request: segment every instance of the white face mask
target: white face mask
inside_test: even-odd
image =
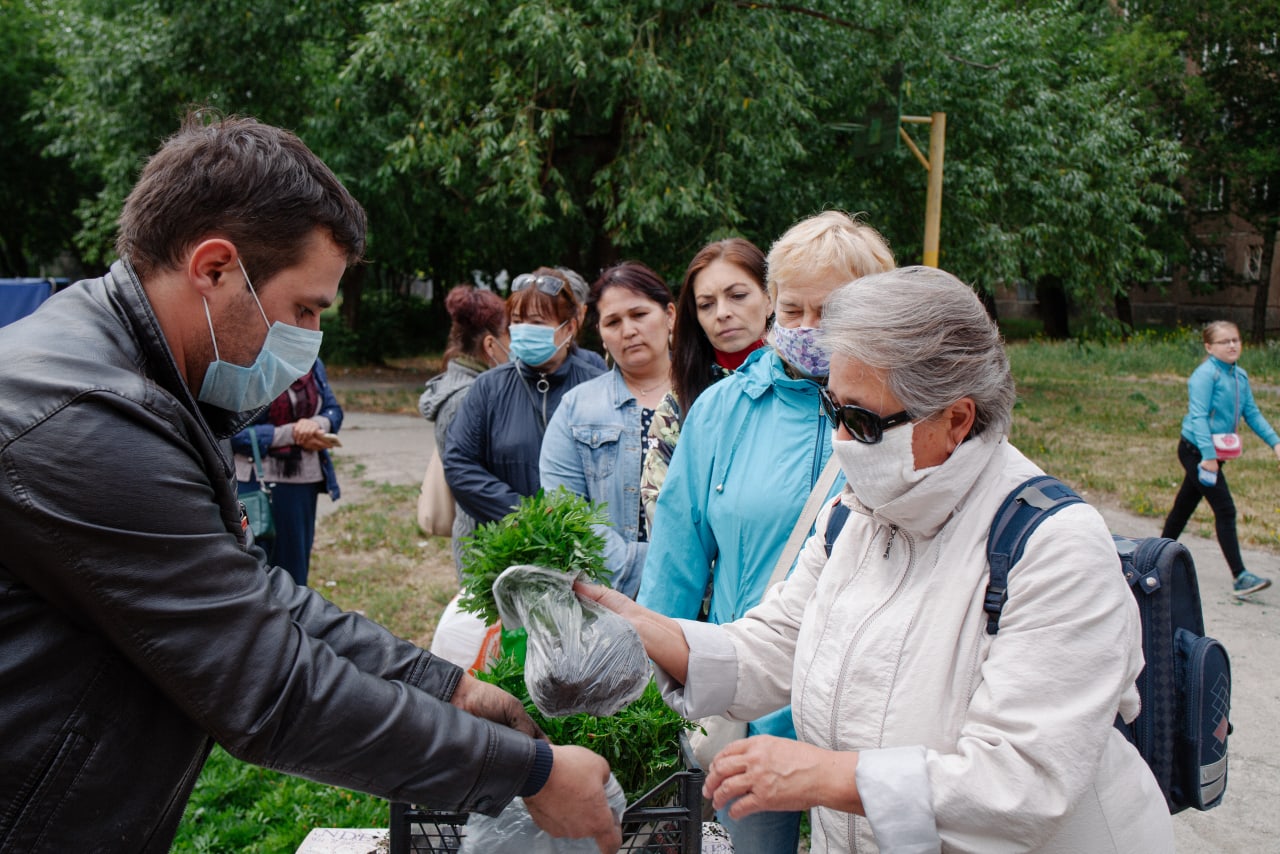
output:
[[[914,423],[908,423],[885,430],[881,441],[873,445],[851,440],[833,439],[833,451],[855,496],[869,509],[876,510],[904,494],[932,469],[915,470],[912,446]]]

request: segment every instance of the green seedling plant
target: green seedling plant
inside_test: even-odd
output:
[[[604,540],[594,526],[609,524],[604,507],[589,502],[561,486],[550,492],[543,490],[521,500],[516,510],[499,520],[481,525],[464,543],[462,556],[463,578],[459,609],[479,616],[488,624],[497,624],[499,615],[492,591],[494,580],[509,567],[516,565],[534,565],[562,571],[607,586],[610,575],[603,562]]]
[[[532,565],[557,570],[606,586],[611,578],[603,559],[604,541],[596,526],[608,524],[604,509],[561,487],[522,499],[515,511],[500,520],[479,526],[463,547],[463,579],[459,607],[494,625],[500,620],[492,590],[496,578],[511,565]],[[553,743],[583,746],[605,757],[631,803],[681,768],[679,733],[696,726],[667,707],[652,679],[640,697],[609,718],[580,714],[552,719],[540,713],[529,696],[524,671],[526,632],[503,630],[502,655],[477,677],[498,685],[518,698]]]
[[[627,796],[627,802],[632,803],[682,768],[678,744],[681,733],[696,726],[673,711],[665,704],[655,682],[651,681],[639,698],[609,718],[580,714],[557,718],[549,718],[541,714],[531,699],[525,683],[520,644],[508,637],[501,656],[484,671],[477,674],[480,679],[497,685],[515,696],[522,702],[532,718],[554,744],[570,744],[583,746],[604,757]]]

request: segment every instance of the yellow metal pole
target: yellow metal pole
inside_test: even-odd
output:
[[[929,151],[929,170],[927,190],[923,255],[922,261],[924,266],[938,267],[939,244],[941,212],[946,114],[942,112],[933,112],[931,116],[931,125]]]

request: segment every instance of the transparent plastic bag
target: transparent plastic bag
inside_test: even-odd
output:
[[[521,798],[517,797],[496,818],[474,813],[469,819],[459,854],[599,854],[599,849],[594,839],[560,839],[551,836],[535,824]],[[620,822],[626,807],[624,791],[612,773],[605,787],[605,793],[616,820]]]
[[[541,713],[551,718],[580,713],[608,717],[641,696],[651,677],[651,665],[638,634],[626,620],[591,601],[579,599],[572,589],[574,576],[562,571],[529,565],[510,566],[494,581],[493,592],[503,626],[509,629],[524,627],[528,636],[524,678],[531,698]]]

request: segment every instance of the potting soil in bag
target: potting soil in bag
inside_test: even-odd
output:
[[[518,797],[511,801],[500,815],[493,817],[473,813],[468,821],[459,854],[599,854],[599,849],[594,839],[562,839],[553,837],[535,824],[522,799]],[[612,773],[604,789],[616,821],[620,821],[626,806],[624,792]]]
[[[508,567],[494,582],[493,591],[503,626],[509,629],[524,627],[528,636],[524,678],[531,698],[541,713],[551,718],[582,713],[608,717],[641,696],[651,677],[651,667],[639,635],[625,619],[589,600],[581,600],[572,589],[574,576],[561,571],[537,566],[521,565]]]

